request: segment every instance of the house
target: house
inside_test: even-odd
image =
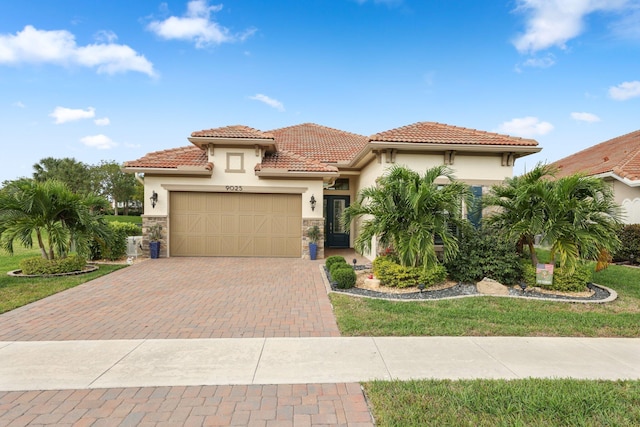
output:
[[[339,248],[352,247],[358,226],[345,227],[340,221],[342,213],[362,188],[372,186],[388,167],[395,164],[404,165],[421,172],[436,165],[447,164],[455,171],[456,178],[474,187],[477,193],[512,176],[515,159],[541,150],[536,141],[432,122],[421,122],[378,133],[369,137],[310,123],[263,131],[240,125],[195,131],[188,138],[191,145],[147,154],[142,158],[124,163],[123,171],[144,175],[145,199],[143,231],[156,222],[163,226],[163,242],[160,256],[235,256],[308,257],[307,229],[317,224],[323,230],[324,241],[319,242],[318,257],[324,257],[324,247]]]
[[[602,142],[551,164],[559,168],[558,178],[580,172],[592,176],[601,177],[612,186],[616,201],[623,209],[623,222],[630,224],[640,223],[640,130]]]

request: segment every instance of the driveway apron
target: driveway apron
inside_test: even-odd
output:
[[[124,339],[226,338],[262,337],[299,337],[340,336],[324,285],[318,271],[318,261],[269,258],[201,258],[189,257],[146,260],[74,288],[0,315],[0,341],[97,340]]]

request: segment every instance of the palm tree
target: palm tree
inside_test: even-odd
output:
[[[598,261],[597,270],[606,268],[611,255],[620,245],[618,233],[621,215],[619,206],[615,203],[612,188],[601,179],[577,174],[573,174],[559,179],[553,182],[553,190],[547,199],[546,219],[543,229],[543,237],[551,246],[551,259],[557,259],[560,268],[566,267],[572,272],[581,259]]]
[[[344,223],[348,224],[357,219],[361,219],[360,232],[355,242],[355,249],[361,252],[371,252],[373,238],[378,239],[382,245],[393,247],[397,253],[401,266],[422,266],[426,269],[430,269],[438,262],[435,249],[435,235],[440,236],[443,242],[445,260],[452,258],[458,251],[457,239],[451,230],[451,225],[457,225],[462,219],[462,210],[463,202],[469,195],[468,186],[455,180],[452,170],[445,166],[437,166],[428,170],[422,175],[403,166],[392,166],[378,181],[377,185],[361,190],[355,203],[345,210],[343,218]],[[446,185],[442,186],[435,183],[437,177],[446,177],[450,182]]]
[[[508,236],[516,242],[519,252],[523,253],[523,247],[527,245],[533,266],[538,263],[533,240],[537,235],[551,247],[551,258],[558,261],[558,266],[573,271],[580,259],[598,261],[598,268],[605,268],[610,254],[620,244],[617,232],[620,221],[619,206],[615,203],[611,188],[601,179],[577,174],[555,179],[556,169],[548,165],[538,164],[533,170],[521,176],[506,180],[505,184],[493,187],[485,201],[485,205],[498,207],[498,211],[485,219],[490,224],[497,225],[506,231]]]
[[[101,239],[108,239],[110,231],[98,210],[106,205],[106,200],[91,195],[83,196],[75,194],[63,183],[56,181],[39,182],[32,180],[12,181],[0,191],[0,246],[11,254],[16,240],[26,247],[34,247],[34,236],[43,258],[54,259],[56,255],[64,257],[73,249],[81,253],[87,253],[89,241],[94,237]]]
[[[497,211],[485,219],[488,224],[497,226],[506,232],[508,237],[516,242],[517,251],[522,255],[525,245],[529,250],[533,265],[539,263],[534,248],[535,236],[542,234],[545,221],[545,208],[550,188],[550,182],[542,178],[552,176],[556,171],[549,165],[538,164],[534,169],[521,176],[506,179],[504,184],[493,186],[483,202],[484,207],[490,206],[497,207]]]

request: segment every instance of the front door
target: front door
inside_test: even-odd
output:
[[[349,206],[350,198],[349,196],[324,196],[324,202],[325,234],[326,238],[325,247],[332,248],[348,248],[350,243],[349,234],[349,226],[342,226],[341,219],[342,215],[345,209]]]

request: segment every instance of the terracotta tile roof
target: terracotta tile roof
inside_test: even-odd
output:
[[[186,146],[177,148],[153,152],[147,154],[142,158],[124,163],[124,167],[137,168],[159,168],[176,169],[180,166],[202,167],[203,169],[210,170],[213,168],[213,164],[208,161],[208,157],[206,151],[195,146]]]
[[[258,130],[244,125],[234,125],[230,126],[216,128],[192,132],[191,137],[206,137],[229,138],[265,139],[273,139],[273,135]]]
[[[368,144],[368,138],[364,136],[319,125],[311,123],[303,124],[281,128],[268,132],[274,135],[278,151],[287,151],[324,163],[348,163]]]
[[[268,169],[279,169],[291,172],[338,172],[338,170],[335,166],[331,166],[288,151],[279,151],[274,153],[269,153],[265,155],[261,163],[257,164],[254,170],[258,171]]]
[[[558,177],[569,175],[578,172],[582,172],[588,175],[592,175],[612,172],[621,177],[633,180],[640,180],[640,130],[634,132],[611,139],[554,162],[553,165],[559,167]]]
[[[532,139],[527,139],[500,134],[443,124],[435,122],[419,122],[412,124],[375,134],[369,138],[373,141],[441,144],[458,144],[491,145],[532,146],[537,146],[538,142]]]

